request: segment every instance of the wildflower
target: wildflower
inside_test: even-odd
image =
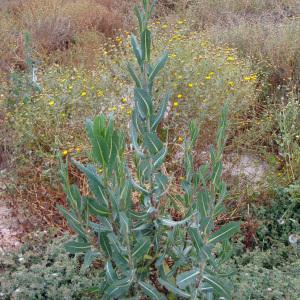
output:
[[[244,79],[244,81],[250,81],[251,80],[251,76],[245,76]]]
[[[179,143],[183,142],[183,139],[180,135],[178,138],[178,142],[181,142]]]
[[[122,103],[126,103],[127,101],[126,97],[124,97],[121,99]]]
[[[104,94],[105,93],[101,90],[98,90],[97,92],[97,96],[102,97]]]
[[[78,153],[81,152],[81,147],[77,147],[76,150]]]
[[[228,56],[230,57],[227,57],[227,61],[230,62],[235,60],[236,59],[232,56]]]
[[[117,109],[117,107],[115,106],[111,109],[114,111],[118,110]]]
[[[179,105],[177,101],[176,100],[173,104],[174,107],[178,107],[178,105]]]
[[[205,78],[206,80],[210,80],[211,78],[211,76],[206,76]]]
[[[128,111],[127,109],[127,114],[130,115],[132,114],[132,110],[130,108]]]
[[[178,20],[177,23],[178,24],[180,25],[184,23],[184,21],[180,20]]]
[[[213,76],[214,74],[214,72],[211,72],[207,75],[209,76]]]
[[[188,87],[192,88],[194,86],[192,85],[194,84],[190,83],[189,82]]]
[[[55,103],[52,99],[50,102],[49,100],[49,105],[52,106],[54,106]]]
[[[84,97],[88,94],[84,91],[82,91],[81,94],[82,97]]]
[[[232,81],[231,81],[227,83],[229,84],[228,85],[232,87],[236,84]]]
[[[166,29],[168,27],[165,23],[163,26],[162,24],[162,29]]]
[[[257,76],[258,75],[254,74],[250,76],[250,79],[255,81],[256,79],[257,81]]]
[[[178,94],[177,97],[179,99],[183,98],[183,95],[182,94]]]
[[[62,154],[64,155],[62,156],[66,156],[68,154],[68,150],[63,150]]]

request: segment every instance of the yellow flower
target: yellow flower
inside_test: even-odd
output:
[[[84,97],[88,94],[84,91],[82,91],[81,94],[82,97]]]
[[[118,110],[117,109],[117,107],[115,106],[111,109],[114,111]]]
[[[250,81],[251,80],[251,76],[245,76],[244,79],[246,81]]]
[[[227,57],[227,61],[230,62],[235,60],[236,59],[232,56],[228,56],[230,57]]]
[[[64,155],[62,156],[66,156],[68,154],[68,150],[63,150],[62,154]]]
[[[232,87],[236,84],[232,81],[231,81],[227,83],[229,84],[228,85]]]
[[[179,105],[177,101],[176,100],[173,104],[174,107],[178,107],[178,105]]]
[[[188,87],[192,88],[194,86],[192,85],[194,84],[190,83],[189,82]]]
[[[178,138],[178,142],[181,142],[179,143],[183,142],[183,139],[180,135]]]
[[[130,108],[128,111],[127,109],[127,114],[130,115],[132,114],[132,110]]]
[[[211,72],[207,75],[209,76],[213,76],[214,74],[214,72]]]
[[[81,152],[81,148],[79,147],[77,147],[76,150],[78,153]]]
[[[182,94],[178,94],[177,97],[179,99],[183,98],[183,95]]]
[[[206,80],[210,80],[211,78],[211,76],[206,76],[205,78]]]
[[[124,97],[121,99],[122,103],[126,103],[127,101],[126,97]]]
[[[104,94],[105,93],[101,90],[98,90],[97,92],[97,96],[102,97]]]
[[[258,75],[254,74],[250,76],[251,80],[255,80],[253,81],[257,80],[257,76]]]
[[[166,29],[168,27],[165,23],[163,26],[162,24],[162,29]]]
[[[52,106],[54,106],[55,103],[52,99],[50,102],[49,100],[49,105]]]
[[[180,25],[184,23],[184,21],[180,20],[178,20],[177,23],[178,24]]]

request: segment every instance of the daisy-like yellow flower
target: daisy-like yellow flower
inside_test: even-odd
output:
[[[63,150],[62,154],[64,155],[62,156],[66,156],[68,154],[68,150]]]
[[[117,109],[117,107],[115,106],[111,109],[114,111],[118,110]]]
[[[52,100],[50,101],[49,102],[48,104],[51,106],[54,106],[55,102]]]
[[[122,103],[126,103],[127,102],[127,98],[125,97],[124,97],[121,99]]]
[[[244,79],[244,81],[250,81],[251,80],[251,76],[245,76]]]
[[[229,84],[228,85],[232,87],[236,84],[232,81],[231,81],[227,83]]]
[[[177,97],[178,99],[182,99],[183,97],[183,95],[182,94],[178,94]]]
[[[235,60],[236,59],[232,56],[228,56],[227,59],[228,62],[231,62]]]
[[[178,138],[178,142],[181,142],[179,143],[183,142],[183,139],[180,135]]]
[[[176,107],[178,107],[179,104],[176,100],[174,103],[173,101],[173,106]]]
[[[82,91],[81,94],[82,97],[85,97],[87,95],[86,91]]]
[[[163,26],[162,24],[162,27],[160,28],[165,29],[168,27],[165,23]]]
[[[189,82],[188,87],[192,88],[194,86],[192,85],[194,84],[190,83]]]
[[[206,76],[205,78],[206,80],[210,80],[211,78],[211,76]]]
[[[104,96],[104,92],[102,90],[98,90],[97,92],[97,96],[101,97]]]

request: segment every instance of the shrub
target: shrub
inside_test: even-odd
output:
[[[221,178],[222,170],[222,154],[225,142],[226,112],[223,113],[216,143],[217,149],[211,148],[210,153],[211,164],[207,163],[197,169],[194,167],[193,152],[199,133],[195,122],[191,122],[189,126],[190,137],[186,139],[183,165],[186,175],[182,185],[183,193],[177,196],[177,201],[184,207],[178,221],[167,214],[164,205],[171,179],[163,170],[162,165],[167,153],[167,148],[157,134],[157,129],[165,113],[170,96],[166,94],[160,103],[154,102],[154,81],[168,59],[168,54],[163,54],[156,64],[151,64],[151,50],[152,38],[148,25],[156,0],[151,5],[145,0],[142,11],[136,7],[135,12],[139,22],[140,44],[133,34],[131,40],[138,67],[128,64],[128,70],[135,83],[134,96],[135,103],[130,126],[131,142],[134,150],[133,159],[135,166],[128,166],[125,157],[124,135],[115,129],[112,117],[107,120],[104,114],[86,123],[88,136],[92,145],[92,156],[94,163],[85,166],[77,161],[72,160],[76,167],[86,175],[89,185],[89,193],[81,194],[77,185],[70,183],[68,176],[68,165],[61,162],[62,167],[61,172],[70,210],[59,207],[69,226],[77,233],[77,237],[65,245],[70,253],[84,253],[84,265],[89,266],[95,259],[101,259],[106,268],[102,283],[96,287],[103,300],[128,296],[147,296],[153,299],[165,299],[164,294],[187,298],[199,298],[203,294],[210,298],[214,294],[228,298],[230,297],[229,289],[218,274],[219,265],[223,259],[213,255],[216,244],[227,245],[229,238],[239,230],[239,222],[232,222],[215,228],[214,221],[224,210],[223,201],[227,194],[226,186]],[[225,258],[227,246],[221,253]]]

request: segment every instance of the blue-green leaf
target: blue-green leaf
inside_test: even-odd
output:
[[[156,76],[165,65],[168,59],[168,53],[165,53],[159,60],[158,62],[151,71],[151,73],[149,75],[149,80],[152,81],[154,80]]]
[[[231,238],[235,233],[239,232],[240,228],[240,222],[230,222],[230,223],[223,225],[219,230],[215,232],[209,237],[208,242],[211,243],[215,243],[225,241]]]
[[[159,283],[165,287],[168,290],[174,294],[180,296],[184,298],[190,298],[191,296],[190,294],[178,288],[174,285],[167,281],[160,278],[158,278]]]
[[[70,241],[65,244],[65,247],[66,251],[72,254],[85,253],[91,249],[91,247],[87,242],[81,241]]]
[[[163,147],[163,144],[156,134],[157,133],[150,132],[144,134],[144,142],[145,146],[149,151],[152,155],[154,155],[158,153]]]
[[[138,282],[138,283],[144,292],[150,299],[155,300],[163,300],[167,298],[162,294],[160,293],[151,285],[141,281]]]
[[[177,286],[182,289],[185,289],[187,286],[192,285],[196,282],[197,276],[201,273],[200,270],[201,269],[194,269],[189,271],[180,273],[177,277],[176,282]]]

